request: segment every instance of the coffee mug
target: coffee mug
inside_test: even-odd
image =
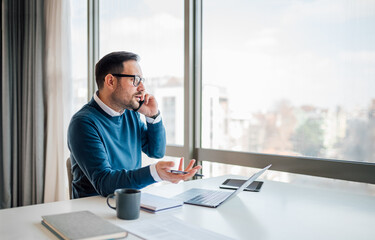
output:
[[[115,210],[116,210],[117,216],[118,218],[128,220],[133,220],[138,218],[140,213],[140,209],[141,191],[134,189],[129,189],[123,188],[125,189],[116,189],[114,193],[107,196],[107,205],[111,208]],[[116,201],[116,206],[114,207],[110,205],[109,200],[109,199],[113,197],[115,197]]]

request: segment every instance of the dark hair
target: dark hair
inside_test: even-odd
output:
[[[104,79],[107,74],[112,73],[121,73],[123,70],[123,62],[131,60],[139,61],[139,56],[136,54],[130,52],[120,51],[118,52],[113,52],[106,55],[97,62],[95,66],[95,72],[96,82],[99,90],[103,87],[104,83]]]

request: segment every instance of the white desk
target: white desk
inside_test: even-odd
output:
[[[139,219],[134,221],[139,221],[150,218],[156,218],[160,216],[171,215],[190,223],[236,239],[255,239],[259,240],[266,239],[341,239],[375,239],[375,196],[362,194],[353,194],[346,191],[342,191],[271,181],[265,181],[260,193],[242,192],[235,198],[215,209],[186,205],[181,209],[155,214],[147,213],[142,211]],[[66,201],[9,209],[0,210],[0,239],[57,239],[54,235],[41,225],[41,215],[55,214],[72,211],[88,210],[120,226],[124,226],[132,221],[120,220],[115,217],[115,211],[107,207],[105,198],[99,197],[91,197],[89,198]],[[150,186],[142,191],[169,197],[173,196],[193,187],[214,189],[227,178],[232,176],[223,176],[221,177],[201,180],[191,181],[175,185],[170,184],[159,186]],[[129,236],[128,239],[138,239],[134,236]]]

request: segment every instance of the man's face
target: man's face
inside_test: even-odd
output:
[[[139,102],[144,94],[145,89],[142,81],[136,88],[133,84],[133,77],[116,77],[117,81],[117,85],[111,97],[111,102],[118,108],[122,110],[127,109],[133,110],[139,108]],[[142,77],[142,72],[138,62],[133,60],[130,60],[123,63],[124,68],[121,74],[136,75]]]

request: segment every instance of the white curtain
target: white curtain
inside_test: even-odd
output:
[[[71,71],[70,24],[70,5],[69,0],[45,1],[46,45],[46,94],[47,92],[46,109],[46,147],[45,178],[44,201],[49,202],[68,199],[68,195],[66,189],[65,184],[67,176],[65,163],[69,153],[67,148],[66,133],[71,114],[72,99],[71,95],[72,81]]]

